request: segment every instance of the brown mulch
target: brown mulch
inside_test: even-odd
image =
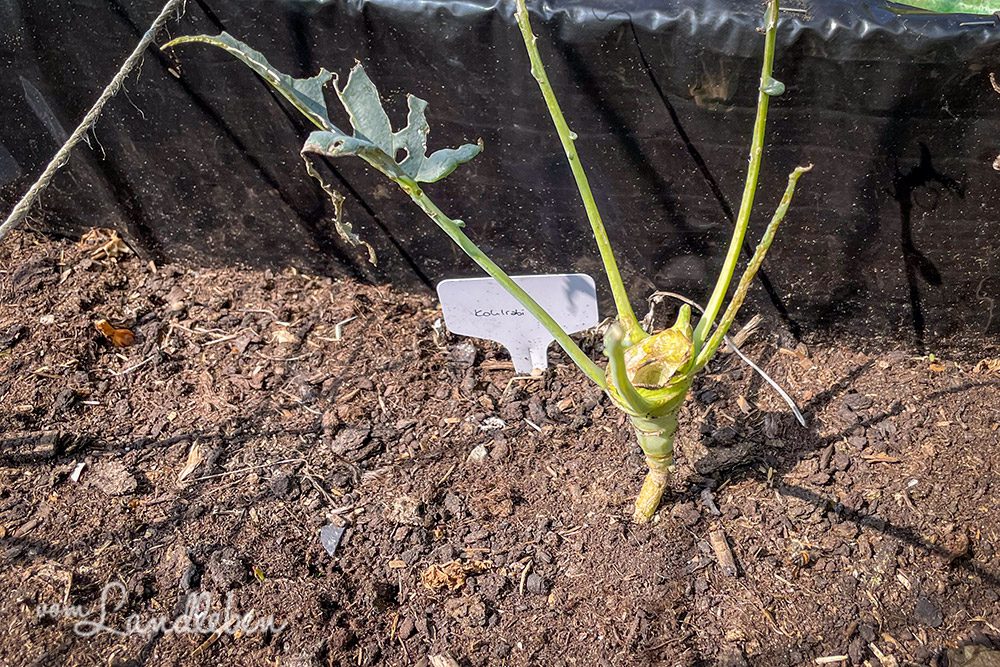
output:
[[[655,524],[637,527],[628,521],[644,465],[619,413],[553,347],[551,371],[538,378],[516,379],[502,349],[435,331],[440,313],[432,297],[285,271],[151,267],[96,233],[80,244],[19,233],[0,246],[0,582],[0,663],[14,665],[730,665],[812,665],[817,658],[842,655],[847,665],[944,665],[949,647],[1000,647],[1000,364],[924,359],[900,350],[864,354],[841,345],[783,347],[777,336],[756,335],[746,349],[798,399],[810,422],[801,428],[769,389],[732,356],[723,356],[697,384],[683,414],[677,476]],[[125,603],[103,620],[108,627],[183,615],[190,593],[211,593],[213,606],[272,618],[281,631],[204,634],[164,632],[83,636],[73,630],[80,613],[94,621],[107,583],[123,585]],[[721,530],[736,562],[735,576],[720,567],[709,534]],[[135,344],[118,348],[95,320],[135,335]],[[319,539],[322,526],[345,528],[332,557]]]

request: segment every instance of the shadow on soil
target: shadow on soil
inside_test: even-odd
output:
[[[853,435],[857,435],[904,411],[904,405],[897,400],[887,409],[862,419],[830,435],[816,433],[815,417],[821,410],[851,391],[856,382],[873,368],[873,360],[857,366],[834,384],[801,407],[808,424],[803,429],[789,411],[758,413],[752,419],[741,414],[733,427],[737,440],[746,443],[742,448],[722,448],[737,450],[736,455],[704,475],[696,474],[675,499],[699,504],[702,491],[708,486],[750,479],[766,484],[770,480],[778,494],[802,501],[835,514],[837,519],[881,534],[895,541],[939,558],[951,568],[962,571],[968,579],[976,576],[982,586],[1000,589],[1000,573],[973,559],[971,550],[956,558],[955,554],[912,527],[893,523],[873,512],[845,507],[832,493],[827,494],[781,481],[801,461]],[[795,639],[779,642],[777,635],[768,655],[754,655],[755,664],[781,664],[796,647]],[[966,382],[958,386],[932,391],[918,400],[926,400],[983,387],[1000,386],[1000,381]],[[767,448],[761,433],[769,421],[778,432],[791,435],[783,448]],[[702,429],[701,440],[708,452],[707,456],[692,462],[697,473],[702,463],[716,455],[718,447],[711,444],[710,429]],[[762,390],[771,391],[756,374],[745,397],[751,400]],[[895,611],[901,625],[914,626],[910,608],[904,607]],[[983,636],[977,643],[1000,646],[996,639]],[[763,368],[776,351],[771,349],[760,364]],[[938,656],[944,656],[942,647]]]

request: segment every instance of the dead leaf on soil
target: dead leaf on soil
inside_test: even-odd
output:
[[[135,344],[136,340],[134,333],[128,329],[115,327],[106,319],[102,318],[94,322],[95,328],[109,340],[114,347],[119,348],[129,347]]]
[[[100,228],[96,228],[89,231],[81,237],[78,247],[82,250],[90,253],[90,258],[94,260],[109,259],[131,253],[131,249],[125,243],[116,230]]]
[[[422,572],[420,576],[422,584],[429,590],[438,590],[446,588],[456,590],[462,587],[469,575],[483,572],[492,566],[492,562],[475,560],[464,562],[458,559],[444,565],[434,564]]]
[[[979,361],[974,367],[973,372],[979,374],[979,373],[988,374],[998,372],[1000,372],[1000,358],[987,358]]]
[[[191,446],[184,466],[178,475],[178,483],[184,482],[204,460],[204,456],[203,451],[199,443],[196,440]]]

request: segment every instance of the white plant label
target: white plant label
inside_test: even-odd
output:
[[[547,350],[555,338],[492,277],[445,280],[438,284],[437,291],[440,300],[447,329],[454,334],[491,340],[501,344],[509,351],[516,372],[523,374],[548,367]],[[531,296],[570,334],[594,327],[599,323],[595,284],[590,276],[583,274],[545,274],[513,277],[514,281]]]

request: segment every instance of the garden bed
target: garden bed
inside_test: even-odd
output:
[[[81,244],[18,233],[0,248],[0,539],[4,664],[66,664],[415,665],[448,655],[462,665],[804,665],[824,656],[847,655],[846,663],[942,664],[947,647],[997,642],[1000,622],[999,363],[920,358],[903,351],[863,353],[841,344],[808,349],[765,331],[751,337],[745,349],[800,401],[810,426],[801,429],[776,396],[731,355],[722,355],[698,382],[682,414],[677,473],[655,524],[635,527],[628,519],[645,467],[622,415],[553,348],[549,373],[517,380],[504,352],[492,344],[448,337],[434,330],[440,314],[433,297],[284,271],[155,267],[126,252],[108,235],[92,234]],[[190,591],[205,591],[287,626],[276,634],[77,637],[70,618],[39,613],[54,602],[95,609],[109,581],[124,582],[129,602],[106,622],[179,616]],[[135,332],[136,344],[118,349],[93,324],[99,317]],[[720,567],[710,536],[722,532],[736,560],[735,574]],[[321,526],[348,527],[332,557],[318,540]]]

